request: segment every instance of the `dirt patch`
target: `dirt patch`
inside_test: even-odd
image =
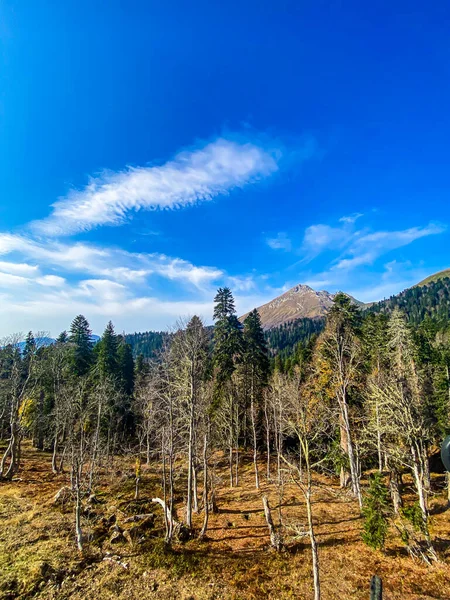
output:
[[[83,528],[89,540],[85,556],[76,551],[73,528],[73,508],[69,502],[64,506],[54,506],[53,501],[56,492],[69,482],[67,475],[52,475],[49,455],[35,451],[27,446],[24,450],[24,468],[15,481],[0,484],[0,598],[95,599],[209,599],[312,598],[311,560],[306,529],[306,514],[301,496],[294,485],[285,485],[281,501],[276,485],[263,481],[260,491],[254,490],[254,476],[250,460],[241,466],[239,486],[233,489],[222,487],[217,490],[219,513],[211,515],[206,540],[200,542],[194,539],[167,551],[162,543],[163,523],[160,508],[148,502],[153,496],[161,494],[159,467],[143,468],[140,503],[133,502],[134,482],[130,474],[133,466],[118,458],[113,474],[104,472],[96,493],[96,501],[84,511]],[[415,562],[406,555],[396,532],[391,530],[385,553],[372,551],[361,542],[361,521],[357,503],[332,480],[318,477],[314,501],[314,519],[318,538],[322,595],[324,599],[367,599],[370,578],[375,572],[383,578],[385,598],[408,600],[450,597],[450,520],[443,492],[439,491],[440,479],[437,475],[434,481],[436,493],[432,502],[432,533],[444,561],[431,567]],[[281,516],[285,524],[291,526],[286,552],[279,554],[269,551],[269,538],[261,500],[262,493],[268,494],[275,522]],[[116,544],[110,544],[111,527],[119,526],[123,531],[137,526],[132,516],[143,512],[155,513],[146,526],[135,530]],[[194,515],[194,525],[200,529],[203,515]],[[178,518],[182,519],[183,496],[180,491]]]

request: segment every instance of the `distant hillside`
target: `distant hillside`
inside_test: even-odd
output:
[[[268,345],[272,355],[290,356],[299,342],[305,343],[323,330],[327,313],[332,304],[335,295],[325,291],[315,291],[307,285],[298,285],[270,302],[258,308]],[[397,306],[407,314],[409,322],[419,325],[427,316],[446,326],[450,320],[450,269],[430,277],[415,286],[385,300],[368,304],[364,304],[352,298],[365,314],[369,312],[382,312],[388,314]],[[154,357],[170,334],[166,332],[149,332],[126,334],[126,341],[131,344],[134,356],[141,354],[148,359]],[[241,323],[247,315],[240,317]]]
[[[273,300],[262,306],[257,308],[260,315],[263,328],[267,330],[299,319],[308,319],[321,318],[325,317],[332,304],[335,295],[323,290],[318,292],[306,285],[299,284]],[[352,298],[355,303],[362,306],[363,304]],[[243,321],[247,315],[243,315],[239,320]]]
[[[430,276],[426,278],[422,281],[417,284],[416,285],[420,287],[425,286],[443,279],[450,278],[450,269],[446,269],[446,270],[441,271]]]
[[[450,276],[437,277],[438,274],[423,281],[419,284],[385,300],[374,303],[366,309],[366,312],[373,312],[389,314],[396,306],[405,312],[410,323],[417,325],[421,323],[427,317],[439,322],[441,324],[447,326],[450,320]],[[433,282],[433,277],[437,278]]]
[[[162,347],[165,339],[166,339],[171,335],[166,332],[146,331],[148,332],[143,332],[130,334],[126,334],[125,337],[126,342],[131,345],[134,356],[142,355],[146,358],[153,358]]]
[[[325,326],[325,317],[317,317],[313,319],[307,318],[295,320],[270,329],[266,330],[265,335],[271,355],[279,355],[284,358],[292,354],[297,344],[301,343],[305,344],[313,337],[321,333]]]

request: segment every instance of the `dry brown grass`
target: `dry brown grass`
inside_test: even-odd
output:
[[[225,466],[223,472],[223,484],[218,491],[219,514],[211,516],[207,539],[202,542],[192,540],[182,545],[175,545],[173,552],[165,552],[162,543],[162,520],[157,507],[150,509],[158,515],[155,528],[139,543],[110,546],[108,540],[90,543],[84,557],[77,554],[73,533],[73,514],[70,506],[63,509],[52,506],[52,499],[57,490],[67,482],[65,475],[53,476],[50,470],[50,457],[26,447],[24,455],[24,468],[16,481],[0,484],[0,598],[93,599],[137,599],[154,598],[183,600],[194,599],[308,599],[312,597],[311,561],[307,537],[289,540],[287,553],[277,554],[268,549],[268,534],[261,501],[262,492],[268,494],[275,518],[278,512],[278,495],[275,486],[264,482],[260,491],[255,490],[252,466],[247,462],[241,467],[239,488],[229,489]],[[384,553],[371,550],[361,542],[361,521],[357,505],[347,494],[340,491],[335,481],[318,477],[314,508],[319,548],[323,599],[367,599],[370,576],[376,572],[383,578],[385,598],[406,600],[450,598],[450,521],[443,494],[436,495],[432,502],[432,528],[443,562],[429,567],[409,559],[393,530]],[[95,506],[92,515],[84,521],[85,533],[93,532],[101,517],[116,514],[119,520],[137,509],[132,502],[134,487],[132,461],[118,460],[113,476],[105,476],[101,483],[102,504]],[[293,484],[285,485],[282,506],[283,521],[305,527],[306,517],[301,495]],[[161,493],[157,468],[144,470],[141,494],[144,499]],[[128,564],[128,569],[102,560],[108,550]],[[200,528],[203,515],[197,515],[194,523]]]

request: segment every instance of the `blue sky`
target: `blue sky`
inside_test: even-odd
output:
[[[199,313],[210,323],[216,287],[230,285],[240,313],[265,302],[297,283],[306,283],[317,289],[344,290],[367,302],[401,291],[434,271],[450,267],[449,197],[450,79],[450,4],[414,2],[260,1],[197,2],[4,0],[0,7],[0,336],[16,331],[47,330],[56,336],[81,311],[99,334],[110,318],[121,331],[168,328],[179,317]]]

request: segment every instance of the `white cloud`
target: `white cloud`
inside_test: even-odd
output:
[[[23,259],[37,261],[40,265],[33,270],[17,267],[18,271],[28,272],[29,276],[17,275],[0,271],[0,288],[7,296],[8,300],[0,312],[3,333],[35,327],[50,329],[56,335],[60,328],[67,328],[71,320],[77,312],[84,312],[88,318],[93,317],[94,327],[105,326],[99,322],[102,314],[106,320],[114,317],[119,327],[129,330],[145,328],[144,324],[138,326],[138,311],[158,310],[158,314],[148,313],[153,325],[146,326],[151,328],[162,325],[161,321],[164,317],[164,326],[170,325],[181,315],[190,314],[195,306],[211,306],[216,282],[227,282],[228,276],[223,270],[210,266],[199,266],[185,260],[156,253],[134,253],[111,247],[100,247],[79,242],[72,244],[50,240],[45,242],[33,240],[29,237],[0,233],[0,249],[3,253],[21,257],[17,263],[3,261],[13,271],[12,265],[24,265]],[[176,284],[177,301],[159,299],[154,296],[160,289],[159,277]],[[20,296],[11,291],[20,287]],[[211,320],[211,314],[203,314],[207,319]],[[140,314],[144,323],[147,316]],[[209,302],[204,302],[202,298],[208,298]],[[31,316],[37,320],[33,324]]]
[[[253,290],[257,287],[255,279],[253,276],[230,276],[227,280],[227,285],[229,285],[233,291],[239,292],[243,291],[247,292]],[[260,276],[261,279],[264,280],[264,276]]]
[[[0,271],[7,273],[26,276],[29,275],[33,275],[37,273],[40,268],[36,265],[31,265],[24,263],[17,263],[2,261],[0,261]]]
[[[79,289],[75,292],[89,297],[93,297],[97,300],[104,301],[119,301],[127,296],[127,288],[123,285],[113,281],[102,279],[90,279],[88,280],[84,280],[79,283]]]
[[[151,296],[127,297],[126,290],[108,284],[112,282],[86,281],[79,285],[63,292],[41,293],[37,290],[25,297],[19,296],[12,302],[6,296],[0,306],[0,335],[6,335],[16,331],[43,329],[50,331],[55,337],[62,330],[67,329],[76,314],[83,314],[87,317],[94,332],[100,335],[109,319],[113,320],[117,331],[128,331],[163,330],[169,328],[180,318],[196,314],[204,318],[207,323],[211,323],[213,306],[212,297],[210,301],[192,300],[177,300],[167,301]]]
[[[235,137],[221,138],[195,149],[179,153],[174,159],[164,164],[125,169],[119,172],[105,172],[100,176],[91,178],[84,189],[74,190],[54,204],[50,215],[45,219],[31,223],[21,234],[0,233],[0,254],[9,258],[0,261],[0,324],[6,331],[47,328],[55,334],[67,327],[76,313],[84,313],[96,331],[100,332],[109,318],[114,318],[119,329],[140,330],[171,325],[179,316],[197,313],[211,323],[214,292],[218,285],[231,285],[245,299],[248,293],[258,294],[258,286],[252,275],[233,276],[212,265],[193,264],[188,260],[155,252],[130,252],[118,247],[106,247],[84,242],[63,242],[57,237],[90,230],[101,225],[120,225],[136,210],[175,209],[206,201],[266,178],[278,171],[282,152],[279,144],[264,140],[239,140]],[[308,139],[300,151],[289,157],[297,162],[309,158],[316,153],[316,146]]]
[[[362,229],[350,229],[348,221],[344,220],[342,229],[319,225],[308,228],[306,232],[319,231],[317,238],[316,249],[334,248],[339,254],[320,272],[306,272],[300,275],[300,281],[316,289],[326,289],[330,291],[345,290],[361,301],[375,301],[399,292],[425,277],[423,266],[416,267],[407,262],[399,263],[395,260],[387,262],[381,272],[379,265],[372,267],[384,255],[401,247],[406,246],[423,237],[440,234],[447,229],[444,225],[431,223],[424,226],[420,226],[394,231],[370,231],[366,228]],[[344,230],[345,236],[335,232]]]
[[[339,259],[333,268],[346,270],[353,269],[360,266],[373,264],[377,258],[390,251],[408,245],[416,240],[426,236],[439,234],[445,231],[446,227],[442,225],[430,223],[429,225],[422,227],[413,227],[408,229],[395,231],[380,231],[361,235],[361,232],[357,232],[354,237],[353,242],[346,252],[350,256]]]
[[[230,140],[220,138],[198,150],[181,152],[172,160],[160,166],[138,167],[115,173],[107,172],[96,178],[92,178],[85,189],[72,191],[69,195],[54,204],[52,214],[45,219],[31,223],[33,230],[41,234],[53,236],[65,235],[88,230],[100,225],[117,225],[123,222],[130,211],[157,209],[173,209],[212,199],[216,196],[257,181],[274,173],[278,170],[276,153],[252,143],[240,143]]]
[[[342,227],[333,227],[323,224],[316,224],[308,227],[305,231],[301,250],[305,254],[304,261],[310,261],[324,251],[341,248],[351,239],[352,233],[345,225]]]
[[[0,253],[15,252],[27,258],[36,260],[43,266],[61,269],[70,273],[90,274],[107,278],[121,282],[135,283],[144,282],[150,276],[155,274],[173,281],[183,281],[200,288],[206,283],[216,280],[224,275],[223,271],[214,267],[206,266],[197,266],[183,259],[171,257],[157,253],[134,253],[113,247],[100,247],[90,244],[85,244],[78,242],[73,244],[54,241],[38,242],[24,236],[12,236],[8,234],[0,234]]]
[[[43,286],[50,287],[60,287],[64,285],[66,281],[65,278],[59,276],[53,275],[44,275],[44,276],[36,278],[36,282]]]
[[[8,273],[0,272],[0,287],[19,286],[27,286],[30,280],[25,277]]]
[[[279,232],[275,238],[268,238],[266,241],[269,246],[273,249],[281,249],[287,251],[291,251],[292,247],[292,243],[290,239],[285,232]]]

